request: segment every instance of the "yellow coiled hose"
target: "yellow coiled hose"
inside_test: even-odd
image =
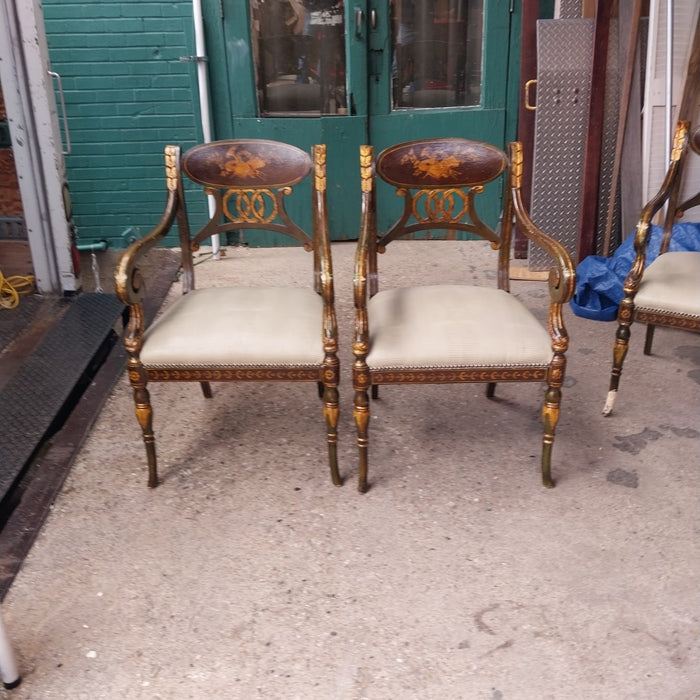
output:
[[[21,276],[17,275],[6,278],[0,270],[0,308],[11,309],[19,305],[19,295],[29,293],[34,290],[34,276]]]

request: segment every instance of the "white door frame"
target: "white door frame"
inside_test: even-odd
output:
[[[49,72],[50,68],[42,8],[39,0],[0,0],[0,77],[10,130],[37,290],[41,293],[72,294],[81,289],[73,261],[72,225],[66,210],[65,195],[67,187],[54,88]]]

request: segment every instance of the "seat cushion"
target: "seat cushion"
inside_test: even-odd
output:
[[[322,323],[323,305],[321,297],[312,290],[303,288],[207,288],[192,291],[178,300],[145,332],[140,358],[146,368],[169,368],[188,367],[217,368],[249,366],[320,366],[323,360]]]
[[[508,292],[490,288],[447,285],[395,289],[379,292],[368,303],[370,350],[366,361],[371,369],[494,367],[547,367],[553,358],[550,334],[527,308]]]
[[[654,311],[661,311],[680,315],[700,317],[700,252],[668,252],[656,258],[645,271],[635,298],[635,306],[639,309]]]

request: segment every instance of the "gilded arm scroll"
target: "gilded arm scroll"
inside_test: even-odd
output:
[[[554,304],[563,304],[568,302],[573,295],[575,288],[575,271],[573,263],[567,251],[560,243],[549,236],[533,222],[522,201],[521,191],[522,177],[522,145],[514,141],[509,146],[509,154],[511,161],[509,196],[510,200],[506,206],[506,216],[510,215],[507,208],[512,207],[513,214],[522,232],[534,243],[543,250],[552,258],[554,265],[549,274],[549,290],[551,299]]]
[[[314,146],[312,150],[313,160],[313,176],[314,180],[312,189],[313,197],[313,232],[315,288],[322,298],[324,303],[323,332],[324,346],[327,355],[334,357],[337,350],[337,322],[334,303],[334,288],[329,235],[326,212],[326,146],[322,144]]]
[[[156,245],[169,232],[178,213],[181,194],[179,167],[180,148],[176,146],[165,146],[165,160],[167,191],[167,198],[163,213],[159,222],[150,232],[130,246],[120,258],[115,271],[115,286],[117,295],[123,303],[131,306],[142,302],[144,291],[143,280],[137,265],[139,260],[145,253]]]
[[[374,226],[375,216],[374,212],[373,185],[374,172],[373,157],[374,152],[372,146],[360,146],[361,175],[361,218],[359,240],[355,261],[353,283],[355,315],[355,331],[353,349],[356,359],[363,363],[369,349],[369,336],[367,312],[367,301],[370,294],[376,292],[376,289],[370,289],[369,280],[371,272],[369,264],[371,239],[377,235]]]
[[[653,218],[669,199],[680,182],[683,158],[688,140],[689,121],[682,121],[677,124],[671,156],[671,160],[662,184],[656,194],[643,208],[636,228],[634,241],[635,259],[625,281],[624,286],[625,293],[629,295],[635,294],[641,280],[646,263],[646,254],[650,236],[650,227]]]

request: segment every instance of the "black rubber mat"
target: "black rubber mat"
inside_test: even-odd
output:
[[[61,420],[90,380],[118,337],[114,329],[124,310],[123,304],[112,294],[85,293],[74,298],[57,324],[48,331],[42,341],[23,363],[19,371],[9,380],[0,393],[0,404],[3,408],[3,424],[0,439],[0,501],[5,499],[13,484],[33,457],[41,444],[59,425]]]

